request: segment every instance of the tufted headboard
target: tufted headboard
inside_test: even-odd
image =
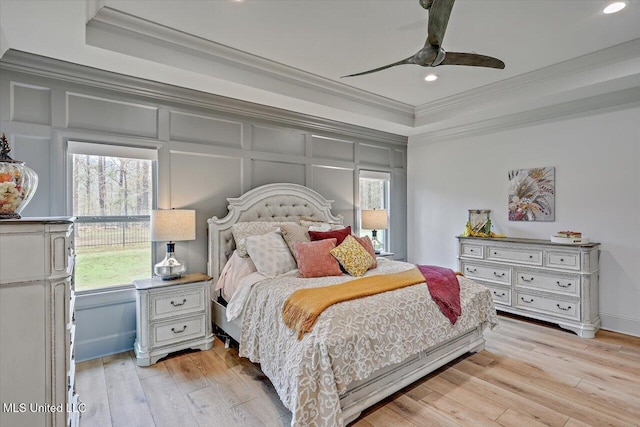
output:
[[[297,184],[283,183],[265,185],[252,189],[238,198],[228,198],[228,214],[223,218],[212,217],[208,221],[208,249],[209,253],[208,268],[208,273],[216,282],[227,259],[227,254],[236,248],[232,233],[232,225],[238,222],[267,221],[287,221],[296,222],[303,216],[330,222],[343,223],[343,216],[333,216],[330,210],[333,200],[327,200],[315,191]]]

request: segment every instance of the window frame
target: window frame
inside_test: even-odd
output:
[[[144,160],[151,160],[151,175],[152,179],[151,188],[151,209],[157,209],[158,203],[158,184],[159,178],[158,169],[160,144],[149,143],[145,141],[141,143],[131,140],[126,143],[107,141],[97,141],[80,136],[65,138],[66,196],[66,209],[69,216],[73,216],[73,154],[119,157]],[[80,290],[74,291],[78,295],[86,295],[101,294],[121,290],[133,289],[134,285],[130,283],[94,289]],[[150,242],[151,259],[150,272],[157,261],[157,253],[154,243]]]
[[[360,182],[362,178],[367,179],[385,180],[383,198],[383,204],[382,208],[387,210],[387,230],[379,230],[378,233],[383,232],[383,237],[382,242],[384,246],[383,252],[388,253],[392,252],[391,249],[391,238],[390,238],[392,226],[391,192],[393,175],[389,170],[380,170],[365,168],[359,169],[357,171],[357,177],[356,186],[358,198],[358,205],[356,211],[357,223],[359,234],[363,231],[362,226],[362,200],[360,192]]]

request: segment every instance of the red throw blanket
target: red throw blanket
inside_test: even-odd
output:
[[[424,265],[416,265],[424,277],[432,298],[439,307],[442,313],[448,318],[452,325],[455,324],[458,318],[462,313],[460,301],[460,288],[458,280],[455,273],[450,269],[441,267]]]

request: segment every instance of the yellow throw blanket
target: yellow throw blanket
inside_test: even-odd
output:
[[[301,339],[304,334],[311,331],[318,317],[325,309],[334,304],[389,291],[425,282],[424,276],[417,268],[397,273],[368,276],[343,283],[324,287],[300,289],[293,292],[285,302],[282,311],[283,322],[291,329],[298,332],[298,339]]]

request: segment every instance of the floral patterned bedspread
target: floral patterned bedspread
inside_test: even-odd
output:
[[[312,331],[299,340],[296,333],[285,326],[281,319],[281,310],[285,300],[296,288],[332,285],[350,280],[350,276],[314,278],[306,279],[291,277],[281,277],[265,280],[254,285],[244,310],[239,356],[250,358],[252,362],[261,364],[261,369],[271,380],[281,400],[292,413],[292,426],[344,426],[339,397],[352,382],[366,378],[376,370],[402,361],[415,354],[475,328],[479,324],[485,322],[492,328],[497,324],[497,315],[488,289],[460,276],[462,315],[453,327],[431,298],[427,287],[424,283],[331,306],[320,315]],[[369,271],[368,275],[398,272],[412,268],[412,264],[381,259],[376,269]]]

